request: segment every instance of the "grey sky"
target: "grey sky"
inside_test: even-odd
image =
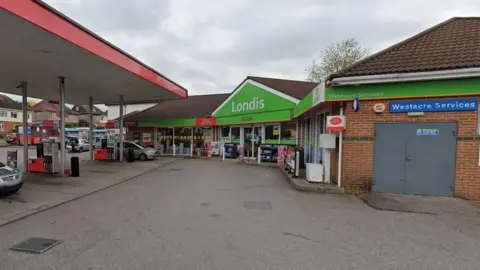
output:
[[[363,45],[374,52],[391,45],[453,16],[475,16],[480,14],[480,2],[476,0],[407,0],[401,1],[379,0],[235,0],[134,0],[45,0],[50,4],[68,16],[156,69],[188,89],[191,94],[230,92],[248,75],[305,80],[304,68],[330,43],[355,36]]]

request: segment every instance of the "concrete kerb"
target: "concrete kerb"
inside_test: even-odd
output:
[[[117,182],[114,183],[89,192],[84,193],[70,199],[65,200],[55,204],[51,204],[43,205],[37,208],[30,210],[18,215],[13,218],[9,219],[0,220],[0,227],[2,227],[15,222],[48,210],[62,205],[85,197],[104,190],[125,182],[132,180],[155,170],[173,163],[180,159],[174,159],[149,169],[141,172],[132,176],[126,177]]]
[[[280,167],[276,166],[282,173],[287,181],[290,183],[293,188],[299,191],[306,192],[318,193],[337,194],[344,194],[344,189],[339,187],[319,184],[309,184],[307,183],[303,184],[299,184],[298,181],[303,181],[299,179],[297,181],[284,169]]]

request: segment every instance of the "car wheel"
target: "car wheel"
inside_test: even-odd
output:
[[[146,161],[147,160],[147,156],[145,154],[141,154],[139,157],[140,161]]]
[[[83,152],[83,148],[81,146],[79,149],[79,152]]]

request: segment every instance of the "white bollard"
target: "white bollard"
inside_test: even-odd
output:
[[[299,177],[299,172],[300,155],[299,157],[300,152],[298,151],[296,151],[295,156],[295,162],[294,177],[297,178]]]
[[[260,152],[261,150],[259,146],[257,149],[258,156],[257,159],[258,159],[257,162],[259,165],[261,162],[261,156]]]
[[[225,161],[225,146],[223,146],[222,149],[222,156],[223,156],[222,160]]]

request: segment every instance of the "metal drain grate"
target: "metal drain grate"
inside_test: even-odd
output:
[[[19,251],[39,254],[43,253],[48,250],[61,243],[61,240],[42,238],[32,237],[22,242],[11,247],[10,249],[15,251]]]
[[[182,169],[178,168],[173,168],[168,171],[182,171]]]
[[[244,208],[247,209],[267,210],[272,210],[272,206],[270,202],[262,201],[244,201]]]

